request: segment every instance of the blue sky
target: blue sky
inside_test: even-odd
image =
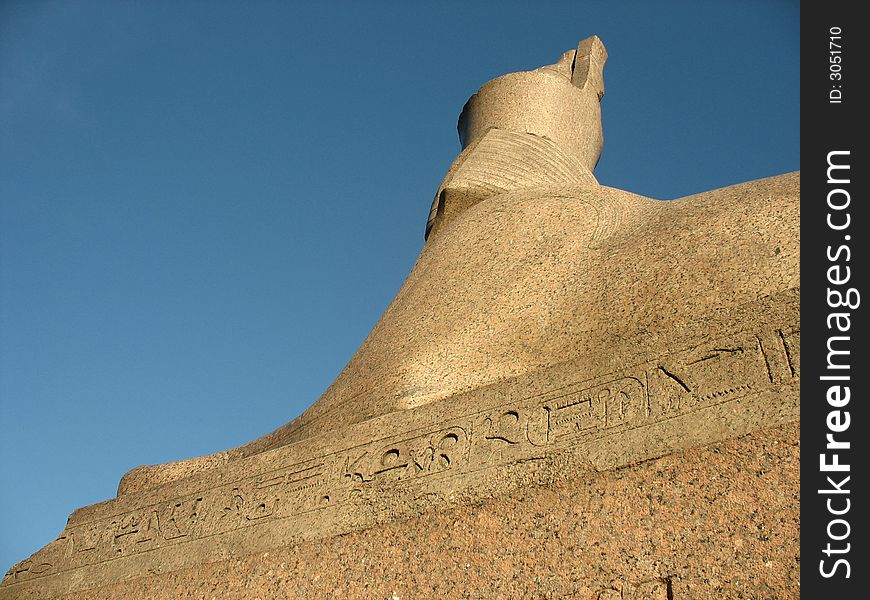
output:
[[[0,6],[0,470],[0,567],[4,570],[55,538],[73,509],[113,497],[120,476],[132,467],[201,455],[246,443],[291,420],[319,397],[358,347],[403,282],[421,249],[431,197],[460,148],[455,127],[463,103],[479,86],[498,75],[548,64],[590,34],[600,35],[610,53],[603,104],[605,149],[596,174],[602,183],[663,200],[799,169],[799,2],[774,1],[409,3],[175,2],[106,2],[3,2]]]

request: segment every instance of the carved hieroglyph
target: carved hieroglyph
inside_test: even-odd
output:
[[[463,149],[436,192],[427,224],[425,248],[407,281],[355,356],[325,394],[297,420],[245,446],[199,459],[136,469],[124,476],[116,499],[75,511],[58,540],[9,570],[0,587],[0,599],[26,593],[43,597],[244,554],[289,543],[368,527],[402,516],[500,494],[519,486],[619,466],[799,418],[799,174],[789,174],[664,202],[599,185],[592,173],[602,146],[600,107],[606,51],[594,36],[550,66],[503,76],[485,85],[467,102],[458,122]]]
[[[412,408],[588,354],[646,331],[665,331],[711,310],[731,308],[799,285],[799,173],[783,175],[666,202],[599,185],[592,173],[602,148],[600,101],[604,93],[602,70],[608,54],[594,35],[563,55],[556,64],[529,72],[511,73],[487,83],[466,103],[458,123],[463,148],[436,192],[427,223],[425,248],[406,282],[356,354],[324,395],[296,420],[245,446],[204,458],[134,471],[122,483],[122,490],[144,489],[190,473],[386,414]]]
[[[437,191],[428,220],[426,245],[408,279],[362,346],[327,392],[298,419],[249,445],[230,452],[230,457],[245,456],[380,415],[417,406],[581,356],[645,331],[664,331],[716,308],[732,307],[799,285],[799,175],[790,174],[665,202],[599,185],[592,173],[602,148],[600,100],[604,92],[602,69],[607,55],[598,37],[591,37],[550,67],[502,76],[484,85],[466,104],[458,122],[463,148]]]
[[[493,496],[530,483],[528,478],[511,470],[512,466],[539,460],[534,477],[537,482],[558,479],[572,473],[613,468],[695,445],[791,421],[798,417],[800,361],[799,293],[791,291],[683,326],[675,336],[646,336],[610,349],[607,356],[591,356],[414,409],[348,427],[340,437],[323,436],[228,463],[217,478],[211,471],[76,511],[59,539],[6,573],[0,599],[20,589],[45,591],[46,597],[66,591],[259,551],[298,540],[337,534],[436,508]]]

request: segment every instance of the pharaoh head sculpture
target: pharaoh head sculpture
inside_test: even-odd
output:
[[[544,183],[596,183],[592,174],[603,145],[600,105],[604,92],[603,69],[608,54],[598,36],[591,36],[580,43],[577,49],[565,52],[555,64],[524,72],[509,73],[487,83],[467,101],[459,117],[458,130],[463,151],[454,162],[435,196],[427,224],[426,237],[462,211],[491,195]]]

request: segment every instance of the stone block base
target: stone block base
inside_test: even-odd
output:
[[[631,466],[529,488],[472,505],[460,506],[327,539],[311,540],[237,559],[230,559],[63,596],[67,600],[113,599],[126,600],[261,598],[412,600],[420,598],[658,600],[799,597],[799,425],[791,423],[715,444],[679,452]]]

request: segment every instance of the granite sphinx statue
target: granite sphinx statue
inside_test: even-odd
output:
[[[489,82],[468,100],[460,115],[458,127],[462,149],[437,190],[426,226],[426,245],[405,283],[356,354],[325,393],[296,420],[246,445],[208,457],[135,470],[121,486],[149,486],[209,466],[264,451],[388,413],[405,410],[592,352],[646,331],[664,331],[686,319],[799,287],[799,173],[788,174],[664,202],[598,184],[593,172],[603,147],[600,102],[604,94],[603,68],[608,55],[600,39],[592,35],[554,63],[528,72],[509,73]]]
[[[75,511],[60,538],[6,574],[0,599],[31,590],[45,597],[263,551],[299,539],[321,538],[377,525],[400,515],[416,515],[435,498],[447,505],[528,484],[512,467],[534,459],[529,472],[540,478],[600,472],[799,419],[799,173],[781,175],[664,202],[599,184],[593,173],[602,149],[601,104],[606,50],[594,35],[547,67],[496,77],[470,98],[459,115],[460,152],[435,193],[425,228],[425,245],[405,283],[355,355],[324,394],[298,418],[247,445],[203,457],[134,469],[122,477],[117,498]],[[547,468],[544,456],[570,456]]]

